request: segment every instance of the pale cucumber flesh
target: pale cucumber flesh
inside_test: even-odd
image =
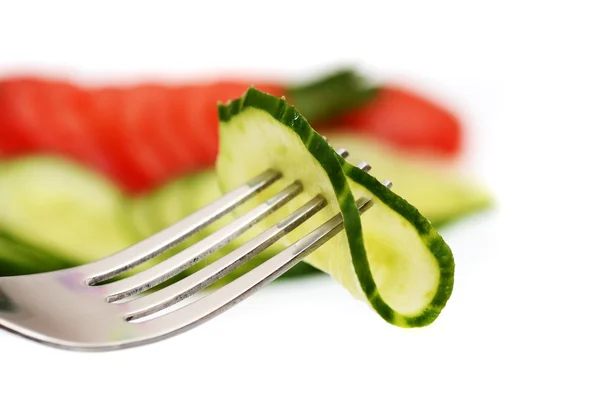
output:
[[[368,301],[376,310],[385,309],[386,319],[398,325],[407,326],[429,323],[428,318],[419,319],[425,312],[435,314],[438,310],[432,310],[432,302],[439,300],[441,281],[441,261],[429,245],[428,230],[420,232],[400,213],[375,198],[375,206],[361,218],[362,231],[346,227],[353,230],[337,236],[306,258],[307,262],[329,274],[356,297]],[[312,139],[317,140],[326,158],[333,154],[333,148],[322,148],[323,139],[309,135],[302,138],[290,127],[259,107],[241,107],[236,103],[232,117],[221,121],[220,152],[217,162],[217,172],[223,191],[229,190],[269,168],[277,169],[284,174],[282,180],[247,204],[244,209],[254,206],[292,182],[299,181],[304,185],[304,191],[300,196],[257,227],[257,231],[275,223],[316,195],[323,195],[328,203],[327,207],[306,223],[280,241],[279,246],[290,244],[340,211],[340,202],[351,193],[334,191],[330,171],[325,171],[322,159],[318,160],[313,155],[318,151],[308,152]],[[353,181],[345,188],[350,188],[354,199],[361,196],[374,197],[370,190]],[[349,248],[349,240],[356,246],[366,249],[368,265],[361,261],[359,248]],[[400,199],[409,216],[418,213],[414,208]],[[380,183],[375,181],[378,189],[388,190]],[[389,192],[382,197],[391,196],[396,202],[396,196]],[[419,223],[427,224],[426,220],[420,216]],[[442,249],[451,255],[449,249]],[[344,186],[340,181],[338,187]]]
[[[132,243],[131,231],[125,227],[123,222],[127,217],[124,206],[125,202],[122,194],[108,182],[68,161],[53,157],[41,157],[37,156],[18,160],[4,164],[0,176],[0,226],[1,230],[33,246],[76,264],[90,262],[121,250]]]

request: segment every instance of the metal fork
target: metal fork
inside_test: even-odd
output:
[[[102,284],[162,253],[231,211],[282,177],[278,171],[268,170],[233,191],[158,233],[119,252],[95,262],[66,270],[23,276],[0,277],[0,327],[39,343],[64,349],[87,351],[108,351],[144,345],[182,333],[224,312],[283,274],[338,233],[343,230],[343,219],[339,214],[266,261],[228,284],[197,299],[191,297],[260,253],[324,208],[326,204],[325,197],[318,195],[280,221],[221,258],[192,274],[172,284],[146,294],[145,292],[175,276],[221,248],[302,192],[302,183],[294,182],[266,201],[216,232],[155,266],[119,280]],[[372,206],[372,200],[360,197],[356,202],[361,214]],[[367,172],[371,167],[364,161],[357,166]],[[337,149],[338,154],[346,158],[349,153],[344,149]],[[391,186],[390,181],[384,181],[384,185]]]

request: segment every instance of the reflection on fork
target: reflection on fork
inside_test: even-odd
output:
[[[328,204],[324,196],[318,195],[278,222],[231,252],[196,272],[172,284],[154,291],[148,292],[207,257],[247,231],[253,226],[297,196],[303,189],[300,182],[293,182],[281,191],[216,232],[153,267],[116,281],[104,283],[171,248],[231,211],[281,178],[279,171],[268,170],[207,206],[154,235],[122,251],[98,261],[72,269],[33,275],[0,278],[0,327],[35,341],[61,348],[94,351],[119,349],[151,343],[188,330],[224,312],[283,274],[323,244],[343,230],[343,221],[340,213],[274,256],[226,285],[192,301],[191,297],[244,264],[322,210]],[[368,198],[358,198],[357,206],[361,215],[373,205]],[[370,168],[368,163],[362,162],[357,166],[367,172]],[[347,158],[348,151],[339,148],[338,154]]]

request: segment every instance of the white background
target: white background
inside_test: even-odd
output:
[[[448,397],[486,399],[499,398],[534,399],[553,394],[560,398],[599,399],[598,268],[598,139],[600,132],[600,64],[597,58],[600,32],[594,1],[470,1],[401,1],[335,2],[304,0],[293,3],[281,1],[144,2],[0,1],[0,6],[0,73],[22,70],[73,74],[81,79],[195,78],[235,71],[278,74],[298,79],[341,63],[352,63],[380,78],[398,79],[455,106],[467,122],[471,143],[467,164],[495,193],[498,203],[493,212],[443,231],[455,253],[457,266],[455,293],[441,317],[427,329],[404,330],[390,326],[326,277],[273,285],[212,322],[182,336],[152,346],[106,354],[69,353],[40,346],[0,333],[0,399],[43,398],[55,394],[67,399],[148,398],[243,398],[278,399],[331,398],[412,399]]]

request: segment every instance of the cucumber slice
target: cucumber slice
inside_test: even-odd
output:
[[[392,191],[401,196],[414,206],[438,228],[468,215],[489,208],[493,202],[491,194],[474,180],[459,172],[449,170],[447,165],[438,164],[433,160],[418,159],[407,154],[403,154],[384,145],[352,134],[328,132],[327,136],[332,146],[338,146],[346,148],[351,154],[347,161],[354,162],[368,160],[373,169],[373,176],[392,181],[394,185]]]
[[[131,233],[123,222],[127,217],[124,206],[125,200],[119,190],[107,181],[79,166],[62,158],[49,156],[32,156],[10,161],[3,164],[0,176],[0,230],[24,243],[48,253],[73,265],[81,264],[97,260],[122,249],[134,242]]]
[[[26,274],[50,271],[72,267],[73,265],[50,254],[25,244],[6,234],[0,232],[0,276],[4,276]]]
[[[131,199],[128,206],[130,218],[131,227],[139,240],[146,238],[160,231],[161,227],[157,222],[156,210],[152,196],[147,195],[142,197],[135,197]]]
[[[319,193],[328,201],[328,206],[300,227],[280,240],[280,245],[289,245],[340,211],[344,219],[345,234],[339,234],[306,258],[307,262],[329,274],[356,297],[368,303],[379,315],[392,324],[404,327],[424,326],[434,321],[442,310],[451,294],[453,286],[454,259],[451,250],[425,217],[411,205],[369,175],[345,162],[324,139],[313,130],[305,119],[285,101],[251,88],[241,98],[219,106],[220,126],[220,149],[216,165],[218,178],[223,191],[228,191],[271,167],[282,172],[284,178],[241,207],[238,213],[255,206],[297,179],[303,184],[304,192],[257,226],[256,231],[272,225]],[[361,220],[354,200],[360,196],[368,196],[376,203]]]

